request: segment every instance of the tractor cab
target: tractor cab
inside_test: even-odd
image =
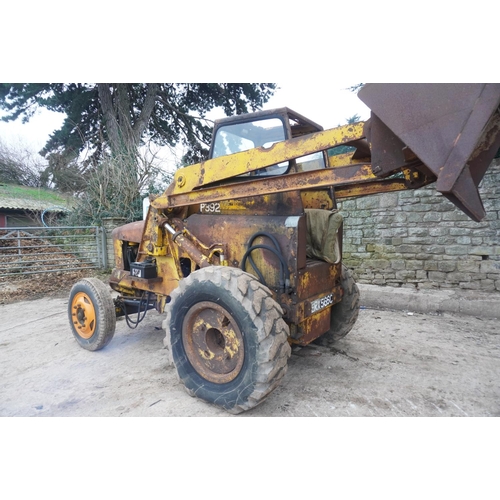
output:
[[[209,158],[211,159],[257,148],[270,149],[275,143],[324,130],[321,126],[288,108],[274,109],[220,119],[215,122],[213,137]],[[298,172],[325,168],[326,160],[323,152],[317,152],[306,156],[261,169],[257,171],[240,175],[239,177],[260,176],[269,176],[282,175],[294,171]]]

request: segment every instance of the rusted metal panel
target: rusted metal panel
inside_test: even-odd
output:
[[[299,231],[301,216],[260,216],[216,215],[194,214],[187,219],[186,227],[194,236],[208,245],[219,243],[228,245],[226,259],[231,267],[241,267],[243,257],[247,251],[250,238],[256,233],[265,232],[275,237],[279,244],[281,253],[287,263],[289,271],[292,276],[291,286],[295,286],[293,277],[296,273],[299,260],[303,260],[305,256],[298,251],[299,241]],[[251,255],[256,265],[263,275],[267,284],[271,288],[278,288],[280,264],[279,259],[273,252],[258,248]],[[251,245],[272,245],[266,236],[261,236]],[[248,261],[245,270],[250,273],[256,274]]]
[[[120,226],[116,228],[112,231],[112,238],[115,240],[128,241],[137,243],[141,243],[142,235],[144,228],[144,221],[137,221],[131,223]]]
[[[326,189],[322,190],[312,190],[302,191],[301,194],[302,202],[304,209],[310,208],[314,208],[327,210],[331,210],[335,208],[335,204],[331,194],[329,190]]]
[[[113,245],[115,260],[115,267],[119,269],[125,269],[124,242],[131,242],[139,244],[141,242],[144,226],[144,221],[138,221],[120,226],[114,229],[111,234],[113,241]]]
[[[411,149],[415,154],[433,173],[437,178],[437,189],[474,220],[481,220],[485,214],[477,187],[491,161],[500,145],[500,115],[497,110],[500,103],[500,83],[426,84],[369,84],[359,91],[358,96],[396,137]],[[371,140],[372,157],[384,157],[377,150],[385,149],[383,143],[377,144],[376,135]],[[380,166],[382,175],[388,174],[385,167]]]
[[[306,267],[299,271],[297,283],[297,296],[298,300],[303,300],[307,298],[314,297],[321,293],[325,293],[332,289],[334,284],[340,280],[340,264],[330,264],[326,262],[318,260],[308,259]]]
[[[351,186],[344,186],[337,188],[335,193],[337,199],[341,199],[357,197],[375,194],[397,191],[408,189],[408,186],[404,180],[400,179],[391,179],[389,180],[379,181],[362,184]]]
[[[301,190],[316,189],[333,186],[345,185],[377,180],[376,176],[372,173],[370,165],[361,164],[359,165],[348,165],[340,167],[302,172],[267,178],[257,178],[253,180],[214,187],[188,193],[166,195],[157,199],[153,202],[158,209],[179,207],[204,203],[210,203],[279,193]]]
[[[297,282],[297,288],[291,296],[283,296],[279,297],[279,301],[286,311],[286,322],[297,325],[304,322],[304,320],[315,313],[311,308],[311,303],[316,300],[328,296],[330,301],[326,306],[328,308],[342,299],[343,291],[340,285],[340,264],[330,264],[318,260],[308,259],[305,269],[299,270]]]
[[[246,216],[249,215],[268,215],[270,214],[283,216],[286,215],[301,215],[303,211],[302,199],[299,191],[290,191],[290,192],[270,194],[263,196],[259,196],[243,198],[236,198],[220,201],[222,202],[202,203],[198,209],[198,213],[209,214],[238,215]]]
[[[328,331],[330,327],[331,313],[330,308],[327,308],[309,317],[298,325],[291,328],[291,343],[299,345],[307,345],[317,338]]]
[[[370,120],[366,122],[364,130],[366,136],[372,145],[371,156],[371,163],[373,173],[380,177],[384,177],[390,174],[405,164],[405,159],[403,151],[405,144],[382,122],[378,116],[372,113]]]
[[[402,168],[403,177],[398,177],[375,181],[368,181],[364,183],[360,183],[355,185],[347,185],[336,187],[335,192],[336,199],[342,199],[352,197],[356,197],[389,192],[419,188],[436,181],[434,175],[425,175],[422,171],[411,168]]]
[[[172,256],[156,257],[157,273],[159,278],[147,279],[143,279],[131,276],[129,271],[117,268],[113,269],[112,273],[109,280],[111,288],[125,295],[130,295],[135,296],[142,291],[148,291],[156,294],[159,296],[169,296],[173,290],[177,288],[180,277],[177,268],[176,263]]]
[[[120,269],[124,269],[124,262],[123,247],[124,243],[121,239],[115,238],[113,238],[113,249],[115,261],[115,268]]]

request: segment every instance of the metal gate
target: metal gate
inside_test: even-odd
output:
[[[0,229],[0,277],[67,271],[107,267],[106,236],[105,230],[97,226],[78,226],[74,227],[32,227],[4,228]]]

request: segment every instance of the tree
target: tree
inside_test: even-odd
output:
[[[346,89],[352,92],[356,93],[366,84],[362,83],[358,83],[359,84],[352,85]]]
[[[276,88],[276,84],[256,84],[220,83],[192,84],[146,83],[88,84],[82,83],[60,84],[0,84],[0,108],[9,113],[1,120],[8,121],[20,118],[26,123],[39,107],[67,114],[62,127],[54,132],[41,152],[43,156],[56,152],[79,153],[85,150],[90,151],[89,161],[102,160],[107,154],[116,157],[135,157],[139,146],[147,139],[161,146],[175,146],[180,143],[190,148],[189,160],[193,162],[204,159],[210,142],[211,128],[204,119],[207,113],[217,107],[221,107],[227,115],[254,111],[268,101]]]
[[[354,124],[362,120],[359,114],[356,114],[346,119],[346,124],[350,124],[348,125]]]
[[[48,84],[0,84],[0,108],[8,112],[1,120],[10,121],[20,118],[26,123],[40,107],[66,114],[62,127],[53,132],[40,154],[48,159],[49,163],[42,180],[65,190],[80,192],[84,186],[84,194],[81,198],[82,210],[77,211],[83,222],[97,223],[104,216],[124,216],[131,221],[140,214],[140,194],[158,172],[154,164],[139,154],[140,147],[146,143],[174,147],[181,143],[189,151],[182,160],[188,163],[195,163],[206,159],[212,130],[205,115],[218,106],[228,115],[255,111],[268,101],[276,88],[275,84],[208,83],[204,84],[177,83],[109,83],[87,84],[82,83]],[[75,163],[75,159],[84,152],[84,162]]]
[[[46,187],[54,188],[63,193],[67,193],[77,195],[85,191],[89,174],[93,171],[92,167],[78,161],[74,154],[63,152],[54,152],[47,155],[48,164],[43,171],[40,177],[41,183]]]
[[[7,145],[0,140],[0,182],[10,184],[17,184],[32,187],[40,187],[44,185],[41,179],[41,173],[43,169],[41,158],[37,155],[30,152],[28,148],[21,146],[16,147]]]

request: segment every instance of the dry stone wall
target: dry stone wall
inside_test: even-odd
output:
[[[480,224],[471,220],[436,190],[433,185],[421,189],[376,195],[353,199],[343,200],[340,206],[344,219],[344,236],[343,251],[344,263],[355,271],[358,282],[362,283],[400,287],[448,289],[457,288],[500,293],[500,158],[491,165],[480,186],[480,190],[487,216]]]

